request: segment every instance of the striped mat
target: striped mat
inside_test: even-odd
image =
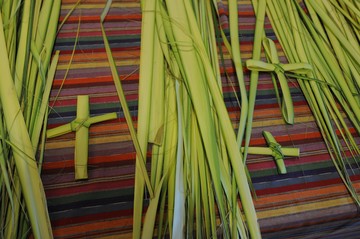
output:
[[[50,100],[51,111],[48,121],[48,129],[70,122],[76,116],[76,96],[84,94],[89,95],[91,116],[112,112],[118,113],[118,119],[96,124],[90,127],[89,146],[89,179],[84,181],[74,181],[74,132],[47,141],[42,176],[55,238],[131,238],[135,158],[135,152],[113,82],[103,43],[99,21],[106,0],[83,0],[65,23],[58,35],[55,48],[60,51],[60,58]],[[257,195],[255,203],[263,238],[360,238],[360,223],[359,212],[342,183],[331,161],[314,120],[296,81],[289,81],[295,109],[295,125],[286,125],[282,119],[269,74],[260,74],[251,146],[265,146],[266,143],[262,135],[263,130],[270,131],[281,145],[300,148],[301,152],[300,157],[286,159],[288,174],[279,176],[272,157],[251,155],[247,162]],[[122,82],[133,119],[136,123],[137,110],[141,20],[140,4],[138,0],[114,0],[106,20],[105,27]],[[241,50],[243,60],[251,58],[255,18],[250,1],[242,0],[239,4],[239,11]],[[230,75],[230,79],[223,78],[224,97],[233,125],[236,130],[240,111],[232,87],[239,91],[234,76],[234,70],[224,47],[225,63],[222,67],[222,73],[226,72]],[[219,5],[222,26],[228,35],[227,1],[223,0]],[[78,0],[62,0],[61,22]],[[267,20],[265,27],[267,36],[275,40],[281,60],[285,62],[284,55]],[[356,169],[352,175],[356,188],[360,189],[360,172]],[[246,82],[249,86],[249,72],[245,71]]]

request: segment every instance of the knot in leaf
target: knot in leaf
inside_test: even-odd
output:
[[[282,64],[277,64],[273,63],[274,67],[274,71],[276,74],[280,74],[280,73],[284,74],[285,72],[284,67],[283,69]]]
[[[84,127],[89,128],[91,124],[90,123],[88,120],[89,119],[75,119],[75,120],[71,122],[71,127],[72,131],[77,131],[82,127]]]
[[[284,155],[282,151],[281,146],[279,143],[274,142],[270,142],[269,145],[269,146],[272,151],[272,155],[275,159],[276,160],[283,159],[284,157]]]

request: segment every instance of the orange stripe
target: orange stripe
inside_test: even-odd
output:
[[[60,228],[55,228],[53,231],[54,236],[59,237],[64,237],[68,235],[82,234],[82,232],[90,233],[93,231],[104,230],[109,229],[120,228],[133,225],[132,224],[133,220],[132,218],[125,218],[121,219],[118,219],[106,221],[102,221],[84,224],[70,227]]]
[[[117,125],[113,124],[107,125],[103,125],[95,126],[95,125],[90,128],[90,133],[101,133],[101,135],[107,134],[110,132],[112,132],[117,131],[114,133],[118,133],[118,131],[122,132],[129,133],[128,130],[129,131],[128,127],[126,123],[122,123]],[[135,128],[136,130],[136,127]]]
[[[297,192],[292,192],[287,194],[275,195],[268,195],[265,197],[254,200],[255,207],[259,210],[269,207],[282,206],[293,205],[295,200],[299,204],[304,203],[309,201],[313,201],[317,199],[321,199],[330,195],[337,195],[339,196],[348,194],[346,187],[342,184],[334,186],[328,187]],[[360,182],[355,182],[353,187],[360,189]]]

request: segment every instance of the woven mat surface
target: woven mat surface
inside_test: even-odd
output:
[[[47,141],[42,174],[55,238],[131,238],[135,157],[135,152],[116,92],[103,43],[99,21],[106,1],[84,0],[67,20],[58,35],[55,48],[60,51],[60,59],[51,95],[50,104],[52,108],[48,122],[48,129],[70,122],[76,116],[76,95],[89,95],[91,116],[115,111],[119,118],[90,126],[88,180],[74,181],[74,147],[75,133],[70,133]],[[247,162],[258,198],[255,203],[263,238],[360,238],[360,221],[358,211],[342,183],[334,167],[309,109],[296,81],[289,81],[295,109],[295,125],[286,125],[281,117],[272,82],[269,74],[260,74],[251,146],[267,146],[261,131],[269,130],[283,147],[298,147],[301,151],[300,157],[286,158],[287,174],[279,175],[272,157],[251,155]],[[141,20],[140,2],[135,0],[114,0],[106,20],[105,27],[134,121],[137,119],[137,110]],[[250,1],[239,1],[239,11],[241,51],[243,61],[251,57],[255,18]],[[225,65],[222,69],[223,76],[225,71],[230,75],[230,81],[223,77],[223,87],[225,100],[235,130],[239,119],[240,108],[237,103],[233,89],[239,90],[234,77],[234,69],[225,50]],[[227,0],[219,4],[222,26],[228,34]],[[75,0],[62,0],[61,21],[77,1]],[[277,40],[267,20],[265,27],[267,37]],[[352,177],[356,187],[360,189],[360,174],[357,169]],[[281,61],[286,62],[280,46],[276,41]],[[246,81],[249,85],[249,72],[245,71]]]

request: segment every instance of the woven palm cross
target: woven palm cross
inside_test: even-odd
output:
[[[248,154],[261,155],[270,155],[274,158],[277,169],[279,174],[286,174],[287,170],[284,161],[285,157],[299,157],[300,153],[300,149],[298,148],[283,147],[279,144],[271,133],[267,131],[263,131],[263,135],[268,145],[268,147],[249,147],[248,150]],[[244,148],[242,148],[243,152]]]
[[[274,72],[279,82],[282,93],[283,98],[282,102],[279,100],[279,105],[281,106],[282,114],[286,123],[290,124],[294,124],[294,112],[292,100],[286,77],[286,73],[289,72],[297,74],[305,74],[312,70],[311,65],[306,63],[300,63],[284,64],[280,63],[276,47],[274,42],[268,38],[264,38],[263,43],[264,49],[269,62],[265,62],[258,60],[253,60],[251,59],[246,61],[246,65],[249,70],[255,71],[270,72]],[[278,99],[279,99],[280,99],[279,92],[276,82],[273,77],[274,88]]]
[[[75,180],[88,179],[87,167],[88,159],[88,151],[89,127],[93,124],[109,120],[116,119],[117,115],[115,112],[97,116],[90,117],[89,108],[89,99],[88,95],[79,95],[77,98],[77,111],[76,118],[71,122],[67,124],[51,129],[47,130],[47,138],[51,138],[66,134],[72,132],[76,132],[75,139],[75,153],[74,157],[75,165]]]

